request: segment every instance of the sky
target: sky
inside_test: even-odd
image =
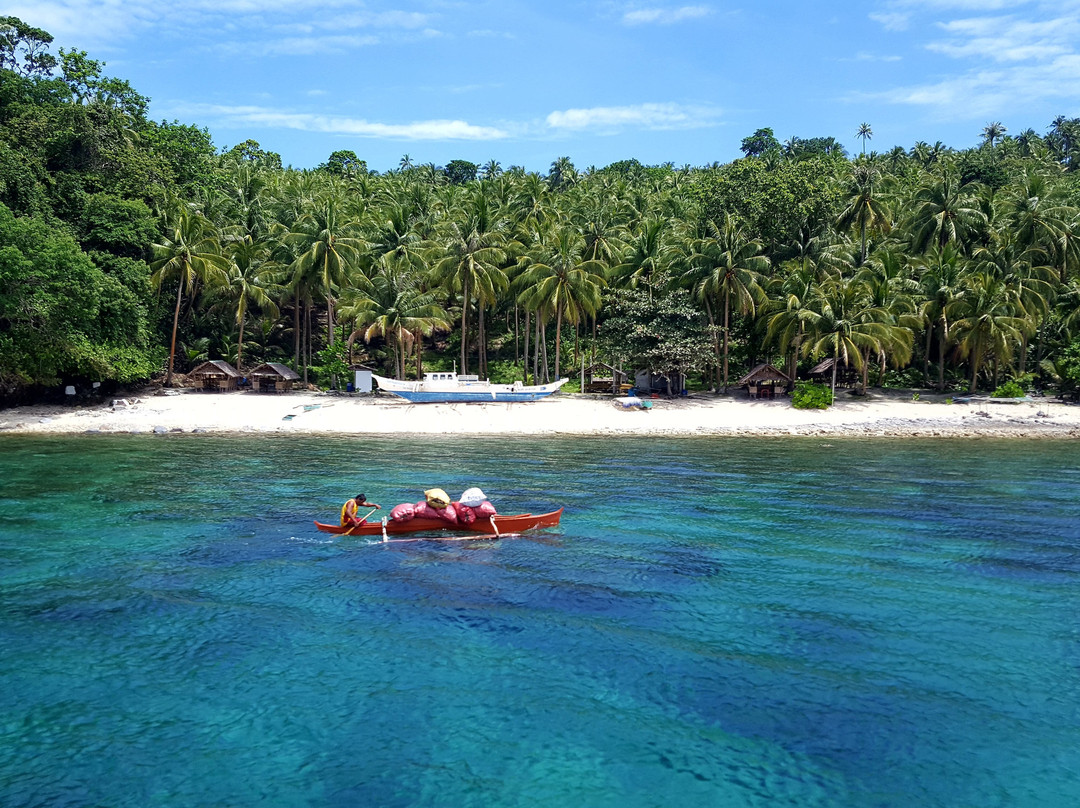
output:
[[[296,168],[314,168],[336,150],[350,149],[377,172],[397,168],[406,154],[414,164],[468,160],[547,173],[553,160],[567,155],[579,170],[632,158],[646,164],[704,165],[737,159],[741,140],[761,127],[771,127],[779,140],[832,135],[854,154],[863,148],[855,133],[865,121],[873,130],[865,148],[882,152],[922,140],[962,149],[979,144],[986,123],[1001,122],[1012,135],[1030,127],[1043,134],[1056,116],[1080,117],[1080,0],[878,0],[874,2],[720,1],[516,0],[44,0],[4,0],[0,14],[14,15],[56,37],[52,49],[77,48],[106,63],[105,74],[125,79],[151,100],[150,117],[206,127],[220,150],[252,138]]]

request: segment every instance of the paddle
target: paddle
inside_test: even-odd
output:
[[[344,535],[348,536],[351,535],[354,530],[362,525],[370,515],[380,508],[376,507],[371,509],[357,524],[352,526],[348,531],[340,535]],[[385,525],[386,521],[384,517],[383,524],[383,532],[385,538]]]

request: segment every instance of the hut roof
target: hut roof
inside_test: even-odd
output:
[[[746,375],[736,382],[737,386],[765,381],[776,381],[791,382],[790,377],[770,364],[763,363],[755,367]]]
[[[268,362],[260,365],[248,372],[250,376],[269,376],[278,377],[287,380],[297,380],[301,377],[296,372],[287,366],[280,363]]]
[[[227,378],[240,378],[241,374],[230,364],[223,360],[209,360],[190,371],[189,375],[195,376],[224,374]]]
[[[602,362],[597,362],[593,364],[585,367],[585,372],[595,374],[602,373],[606,371],[612,374],[612,377],[619,376],[625,378],[629,375],[624,371],[620,370],[609,364]]]
[[[831,371],[834,362],[834,358],[830,357],[825,359],[809,371],[809,375],[816,375],[825,373]],[[844,371],[848,369],[848,364],[842,360],[837,370]]]

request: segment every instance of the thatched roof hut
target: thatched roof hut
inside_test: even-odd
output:
[[[263,392],[287,392],[291,390],[293,383],[300,378],[294,370],[281,363],[268,362],[260,365],[251,370],[248,375],[252,380],[253,389]]]
[[[841,360],[837,368],[836,378],[838,386],[844,386],[856,383],[859,377],[857,371],[845,362]],[[825,359],[809,371],[808,375],[821,381],[831,380],[834,358],[830,357]]]
[[[758,384],[770,382],[788,384],[792,383],[792,379],[786,374],[770,364],[763,363],[758,365],[747,374],[736,382],[736,386],[742,386],[750,384]]]
[[[758,365],[736,382],[736,386],[747,387],[750,396],[754,398],[773,398],[777,387],[785,390],[793,384],[792,379],[786,374],[770,364],[763,363]]]
[[[210,360],[196,367],[188,375],[196,382],[196,389],[216,392],[235,390],[238,382],[242,377],[238,370],[224,360]]]

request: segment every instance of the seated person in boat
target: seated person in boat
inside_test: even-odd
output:
[[[341,527],[356,527],[366,522],[366,516],[358,516],[358,511],[362,508],[377,509],[381,509],[380,505],[368,502],[365,495],[361,493],[346,501],[342,507],[341,512]]]

